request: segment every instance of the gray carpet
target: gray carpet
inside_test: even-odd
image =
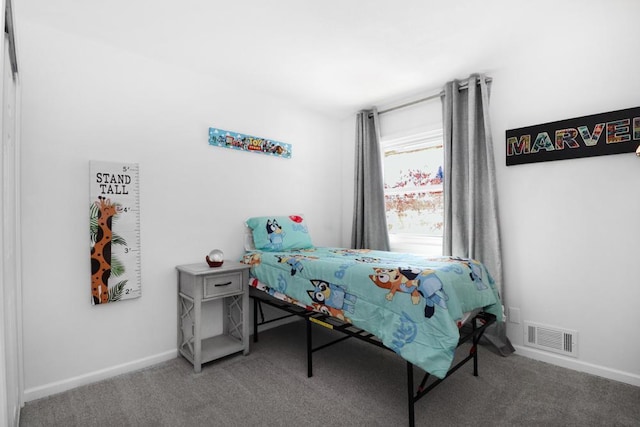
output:
[[[21,412],[20,426],[360,426],[407,426],[406,366],[403,360],[391,352],[351,339],[316,353],[314,357],[314,377],[307,379],[303,322],[296,322],[261,333],[259,342],[251,345],[251,353],[247,356],[237,355],[204,365],[201,373],[195,374],[186,359],[179,358],[145,369],[27,403]],[[473,377],[471,363],[464,366],[416,404],[416,426],[640,426],[640,388],[561,368],[516,355],[501,357],[485,347],[480,347],[480,377]],[[327,338],[329,331],[314,325],[317,342]],[[416,381],[421,370],[416,369]]]

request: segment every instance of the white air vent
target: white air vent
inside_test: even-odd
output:
[[[525,345],[566,355],[568,356],[577,357],[577,331],[563,329],[524,321],[525,335]]]

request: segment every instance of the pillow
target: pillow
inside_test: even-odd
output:
[[[306,223],[303,217],[299,215],[292,215],[288,216],[256,217],[247,219],[246,224],[252,231],[253,241],[256,249],[266,251],[282,251],[313,248],[313,246]]]
[[[243,237],[243,243],[245,251],[250,252],[248,251],[253,251],[256,249],[253,240],[253,236],[252,231],[245,223]]]

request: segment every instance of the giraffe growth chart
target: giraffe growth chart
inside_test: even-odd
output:
[[[139,169],[137,164],[94,161],[90,161],[90,201],[89,205],[91,253],[91,305],[102,304],[134,298],[141,297],[140,256],[139,185]]]

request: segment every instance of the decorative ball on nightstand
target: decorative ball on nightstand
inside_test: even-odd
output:
[[[213,249],[206,257],[206,261],[210,267],[221,267],[224,261],[224,255],[222,251],[218,249]]]

